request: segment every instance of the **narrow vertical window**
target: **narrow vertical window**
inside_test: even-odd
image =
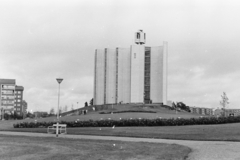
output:
[[[150,84],[151,67],[151,58],[150,60],[151,54],[151,48],[149,47],[145,47],[145,56],[144,60],[145,58],[144,67],[144,103],[151,103],[150,94],[150,86],[151,82]]]

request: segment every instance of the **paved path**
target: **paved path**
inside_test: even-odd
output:
[[[193,151],[189,156],[188,160],[240,160],[240,142],[235,142],[213,141],[200,141],[178,140],[173,140],[159,139],[139,138],[121,137],[101,136],[79,135],[59,135],[59,138],[66,138],[87,139],[108,140],[126,141],[135,142],[143,142],[160,143],[177,144],[186,146],[190,147]],[[56,137],[55,135],[51,134],[40,133],[20,132],[10,132],[0,131],[0,134],[11,135],[33,136],[36,137]]]

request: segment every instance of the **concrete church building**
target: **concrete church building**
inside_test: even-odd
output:
[[[161,46],[152,47],[144,46],[146,39],[146,34],[141,30],[135,33],[135,41],[136,45],[131,45],[129,49],[124,48],[108,49],[110,48],[101,49],[97,49],[95,52],[94,84],[94,104],[97,105],[122,103],[120,104],[131,103],[160,103],[167,104],[167,64],[168,46],[167,42],[163,42],[163,45]]]

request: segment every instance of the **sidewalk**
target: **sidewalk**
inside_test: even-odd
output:
[[[235,142],[213,141],[200,141],[178,140],[156,139],[142,138],[120,137],[105,136],[101,136],[79,135],[69,135],[65,134],[67,135],[59,135],[58,139],[59,138],[65,138],[86,139],[107,140],[125,141],[132,142],[143,142],[158,143],[177,144],[186,146],[190,147],[193,151],[189,156],[188,160],[234,160],[238,159],[240,160],[240,142]],[[40,137],[51,137],[56,138],[56,135],[52,134],[23,132],[10,132],[0,131],[0,134],[9,135],[25,136]]]

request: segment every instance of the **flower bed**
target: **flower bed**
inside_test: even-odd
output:
[[[192,125],[196,125],[217,124],[232,123],[236,123],[240,122],[240,118],[239,116],[237,117],[205,117],[185,119],[181,118],[173,119],[164,119],[160,118],[152,119],[140,119],[142,118],[136,119],[130,119],[110,120],[112,119],[99,120],[77,121],[71,122],[61,121],[60,124],[67,124],[67,127],[108,127],[117,126],[121,127],[134,126],[171,126]],[[57,122],[20,122],[22,123],[13,124],[14,128],[35,128],[46,127],[51,126]]]

